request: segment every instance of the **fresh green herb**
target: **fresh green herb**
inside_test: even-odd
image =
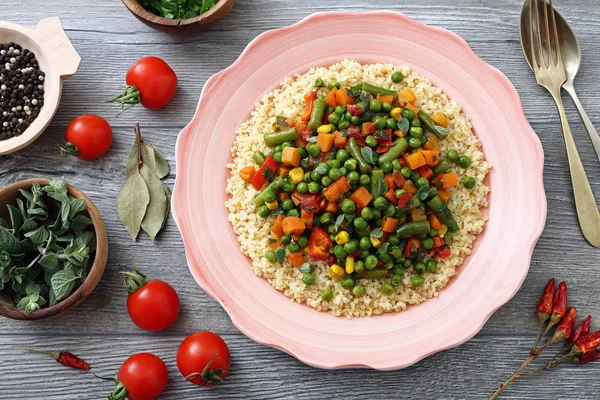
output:
[[[379,238],[380,238],[383,236],[383,232],[382,228],[378,228],[380,227],[373,229],[370,233],[370,237]]]
[[[192,18],[205,13],[215,5],[219,0],[139,0],[140,4],[147,10],[164,18],[171,19],[185,19]]]
[[[77,199],[69,195],[66,183],[59,179],[49,179],[49,184],[44,187],[36,184],[32,185],[31,190],[20,190],[21,197],[16,198],[17,207],[8,205],[10,223],[0,218],[0,290],[4,290],[11,296],[17,307],[31,313],[47,305],[51,306],[69,297],[85,278],[92,263],[96,245],[95,234],[88,227],[93,224],[87,213],[87,204],[84,199]]]

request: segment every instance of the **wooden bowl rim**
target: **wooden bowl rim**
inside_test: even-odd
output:
[[[205,13],[195,17],[186,19],[168,19],[152,13],[148,11],[136,0],[122,0],[123,4],[129,9],[129,11],[148,22],[166,26],[177,27],[190,25],[198,23],[201,24],[219,11],[223,7],[237,0],[219,0],[215,6]]]
[[[33,320],[49,318],[67,311],[81,303],[94,289],[99,282],[105,270],[107,260],[108,244],[107,233],[102,219],[98,210],[93,202],[81,191],[75,187],[67,183],[68,193],[76,198],[82,198],[86,200],[88,207],[88,213],[93,222],[94,230],[96,237],[96,249],[94,262],[82,284],[67,298],[52,306],[37,310],[32,313],[28,313],[24,310],[20,310],[16,306],[4,305],[0,307],[0,315],[11,319],[26,320]],[[30,188],[33,184],[48,185],[48,178],[31,178],[12,183],[0,189],[0,196],[5,192],[14,190]],[[87,290],[87,294],[83,293]],[[8,314],[5,310],[9,310]]]

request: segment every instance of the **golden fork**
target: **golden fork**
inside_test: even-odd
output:
[[[567,78],[566,72],[561,55],[554,10],[551,0],[548,8],[544,0],[531,0],[529,9],[530,19],[529,30],[532,59],[532,65],[538,84],[547,89],[555,101],[560,116],[567,153],[572,184],[577,214],[582,232],[586,240],[594,247],[600,247],[600,213],[572,135],[563,105],[560,91]],[[539,6],[540,1],[544,4]]]

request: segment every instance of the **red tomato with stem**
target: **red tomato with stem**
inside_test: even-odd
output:
[[[144,107],[153,110],[157,110],[162,108],[169,103],[175,93],[177,85],[177,76],[171,67],[164,61],[157,57],[150,56],[142,58],[137,61],[131,66],[126,75],[126,80],[127,86],[121,95],[109,101],[121,103],[123,110],[127,110],[140,102]]]
[[[140,328],[149,331],[158,331],[166,329],[174,323],[178,316],[180,311],[180,300],[175,290],[168,283],[158,280],[153,280],[147,281],[145,275],[135,268],[133,272],[122,272],[126,275],[125,282],[125,286],[130,293],[127,300],[127,309],[130,317],[135,324]]]
[[[78,117],[71,121],[67,129],[65,136],[65,144],[61,145],[61,152],[64,154],[73,155],[85,160],[94,160],[104,155],[110,148],[112,141],[112,130],[110,124],[103,118],[97,115],[90,114],[86,114]]]
[[[221,337],[211,332],[205,331],[201,331],[192,334],[185,338],[178,349],[177,356],[177,365],[182,375],[189,381],[200,386],[212,386],[223,381],[223,380],[229,373],[231,361],[228,347]]]
[[[160,358],[150,353],[140,353],[131,356],[123,363],[118,373],[117,379],[98,377],[102,379],[113,381],[116,385],[112,392],[108,398],[112,400],[153,400],[162,394],[167,384],[168,378],[168,371],[166,366]]]

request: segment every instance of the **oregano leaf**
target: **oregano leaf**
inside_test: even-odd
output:
[[[382,228],[376,228],[370,231],[370,237],[379,238],[380,238],[383,236],[383,232]]]
[[[285,260],[286,253],[285,249],[281,248],[280,248],[275,251],[276,259],[277,260],[279,264],[283,264]]]
[[[71,294],[75,286],[75,281],[80,278],[75,275],[73,271],[69,269],[65,269],[55,273],[51,279],[51,285],[55,296],[57,301],[61,301],[67,297]]]
[[[13,235],[10,230],[0,226],[0,252],[5,251],[9,254],[16,254],[20,252],[21,248],[18,240]]]

